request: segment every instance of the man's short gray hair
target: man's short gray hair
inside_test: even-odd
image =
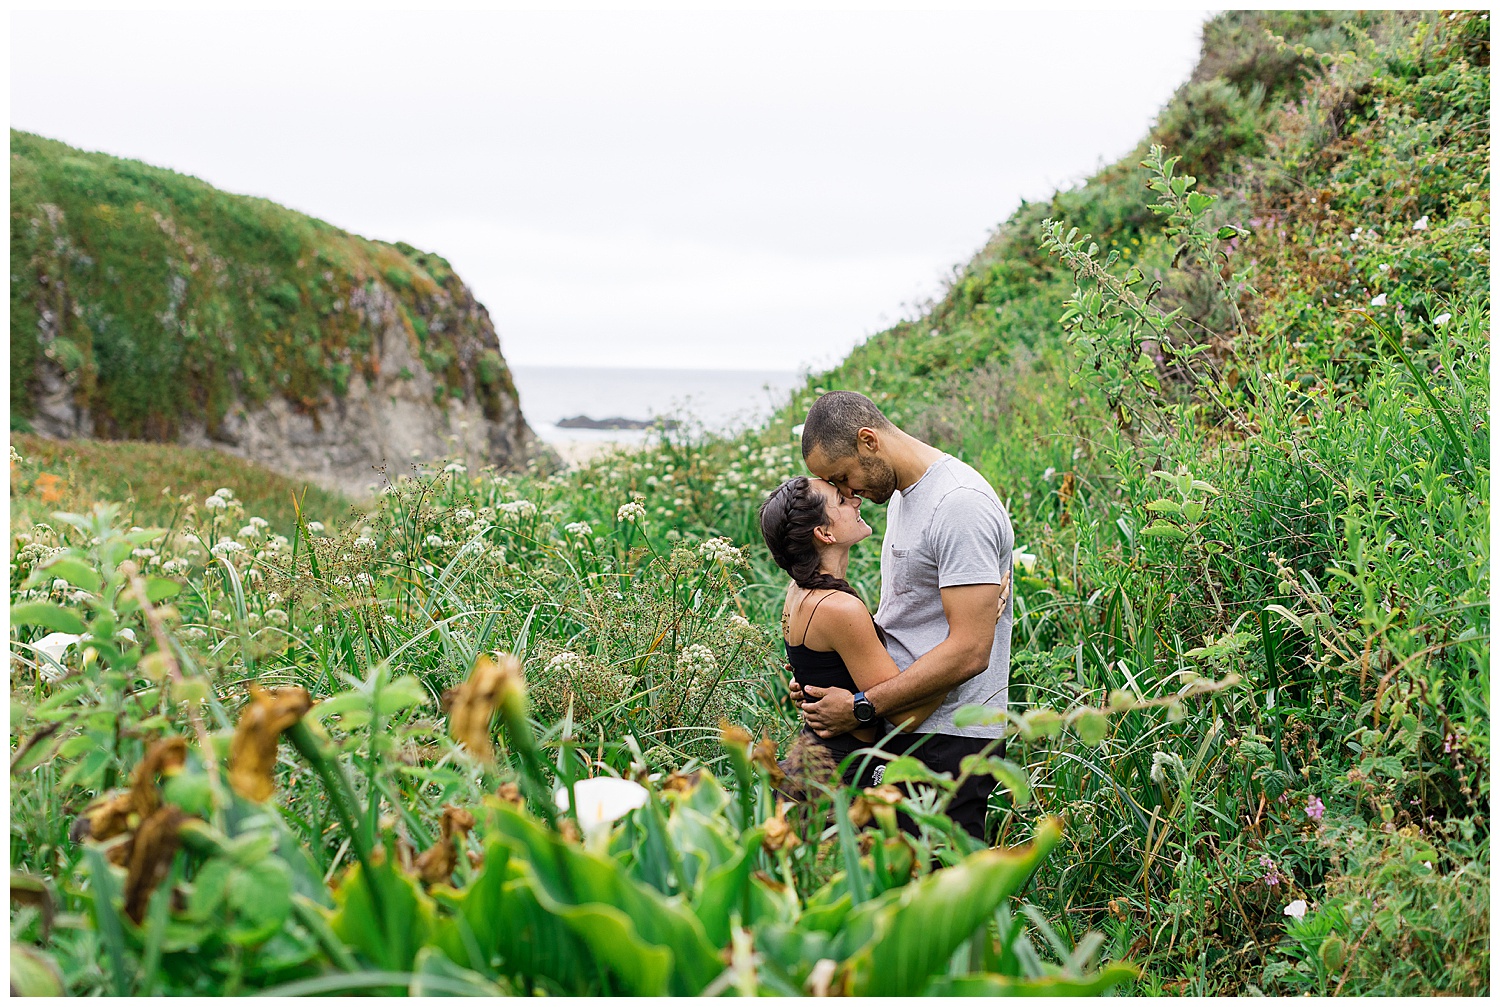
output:
[[[856,453],[858,431],[862,428],[889,429],[895,428],[872,400],[857,392],[841,390],[825,393],[815,401],[809,411],[801,436],[801,446],[804,459],[816,448],[820,448],[830,460],[845,458]]]

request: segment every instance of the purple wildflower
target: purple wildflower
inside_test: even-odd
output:
[[[1266,868],[1266,872],[1260,879],[1269,887],[1277,887],[1280,883],[1282,879],[1275,862],[1269,856],[1263,855],[1260,858],[1260,863],[1262,867]]]
[[[1311,796],[1308,801],[1305,811],[1309,818],[1316,821],[1322,819],[1325,811],[1325,807],[1322,801],[1316,796]]]

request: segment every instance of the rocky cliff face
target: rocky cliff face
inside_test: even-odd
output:
[[[72,150],[58,143],[12,131],[12,424],[57,437],[129,438],[209,445],[362,497],[412,464],[457,455],[473,470],[485,466],[515,467],[540,446],[525,421],[489,315],[443,259],[407,246],[367,241],[268,202],[218,192],[200,181],[132,162]]]

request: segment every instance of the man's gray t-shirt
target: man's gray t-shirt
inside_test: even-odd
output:
[[[992,487],[974,468],[945,454],[912,486],[891,496],[881,559],[881,597],[876,619],[887,635],[887,649],[901,671],[946,639],[949,629],[940,594],[942,588],[976,584],[999,584],[1005,572],[1011,570],[1014,535],[1008,515]],[[1012,598],[996,626],[990,662],[986,670],[951,690],[945,702],[919,727],[920,732],[990,738],[1004,734],[1004,724],[958,728],[952,723],[955,710],[972,703],[1002,708],[1006,706],[1013,602]]]

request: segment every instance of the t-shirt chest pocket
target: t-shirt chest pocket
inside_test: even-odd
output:
[[[917,578],[916,569],[919,562],[917,550],[913,548],[901,549],[892,547],[891,552],[890,591],[895,596],[905,595],[914,588]]]

